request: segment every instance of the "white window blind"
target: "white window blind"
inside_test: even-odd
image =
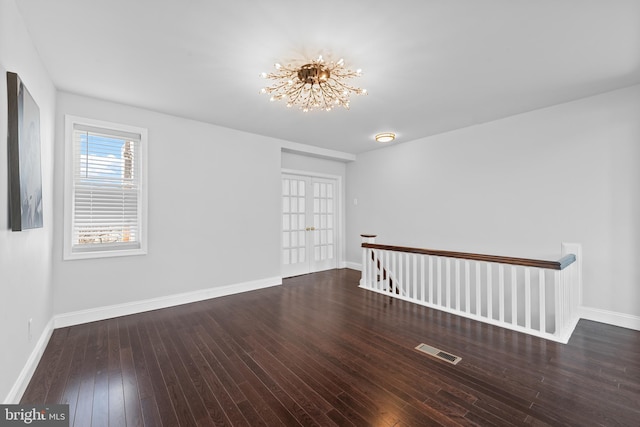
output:
[[[134,251],[143,249],[143,189],[144,181],[142,171],[142,134],[120,129],[94,126],[90,124],[74,122],[71,127],[71,155],[67,157],[72,163],[71,180],[70,230],[65,231],[70,234],[70,254],[86,254],[115,251],[119,255],[126,255],[121,251]]]

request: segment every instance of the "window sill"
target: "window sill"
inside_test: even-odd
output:
[[[108,258],[115,257],[136,256],[148,254],[146,248],[137,248],[135,249],[107,249],[87,251],[81,251],[69,252],[65,251],[63,260],[67,261],[85,259]]]

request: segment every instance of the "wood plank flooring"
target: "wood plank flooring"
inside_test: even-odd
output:
[[[55,330],[21,403],[69,403],[71,426],[189,426],[204,425],[271,426],[285,425],[320,426],[342,425],[373,426],[469,425],[640,426],[640,332],[581,320],[569,344],[563,345],[421,307],[358,288],[359,271],[335,270],[285,280],[282,286],[140,314]],[[463,358],[455,366],[413,350],[422,342]]]

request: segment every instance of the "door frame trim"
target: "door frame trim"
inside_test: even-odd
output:
[[[345,192],[343,186],[343,177],[339,175],[328,174],[294,169],[281,168],[281,175],[286,174],[302,176],[312,178],[318,178],[331,179],[336,181],[336,207],[337,213],[336,217],[337,221],[336,226],[337,240],[336,238],[337,248],[336,268],[346,268],[346,236],[344,226],[346,219],[345,204]],[[282,269],[282,222],[280,222],[280,265]],[[282,217],[282,203],[280,203],[281,215]]]

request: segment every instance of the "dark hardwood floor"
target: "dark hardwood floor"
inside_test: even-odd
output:
[[[568,346],[559,344],[439,312],[357,288],[360,273],[352,270],[336,270],[288,279],[282,286],[151,312],[55,330],[21,403],[69,403],[72,426],[160,426],[231,425],[239,426],[316,425],[400,426],[443,425],[511,425],[640,426],[640,332],[581,320]],[[423,342],[463,358],[455,366],[413,350]]]

